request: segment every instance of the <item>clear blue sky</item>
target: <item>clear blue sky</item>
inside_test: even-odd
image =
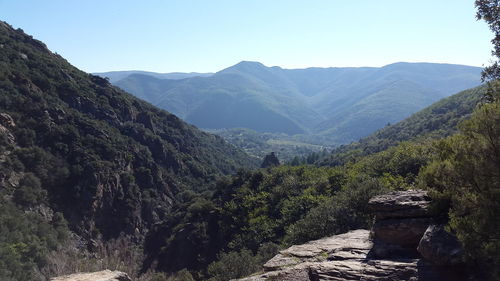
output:
[[[492,34],[485,23],[476,21],[473,0],[221,0],[23,0],[0,0],[0,19],[30,34],[46,43],[51,50],[62,55],[71,63],[87,72],[119,70],[145,70],[159,72],[214,72],[243,60],[259,61],[269,66],[276,65],[287,68],[343,66],[380,66],[399,61],[452,63],[478,66],[489,65]]]

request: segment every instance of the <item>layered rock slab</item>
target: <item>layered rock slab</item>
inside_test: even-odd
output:
[[[370,250],[373,245],[370,239],[370,232],[366,230],[355,230],[347,233],[309,242],[302,245],[296,245],[282,251],[263,266],[266,272],[238,280],[245,281],[318,281],[326,280],[337,281],[363,280],[368,281],[398,281],[402,280],[423,281],[458,281],[465,280],[465,275],[455,268],[447,267],[438,267],[420,259],[393,258],[389,259],[371,259]]]
[[[126,273],[118,271],[103,270],[103,271],[94,272],[86,273],[78,273],[52,278],[51,277],[50,281],[133,281]]]
[[[376,220],[381,220],[391,218],[410,218],[429,217],[431,216],[428,210],[428,207],[430,203],[430,198],[425,190],[410,190],[406,191],[398,191],[392,192],[382,195],[376,196],[370,199],[368,205],[369,210],[375,215]]]
[[[380,257],[391,257],[393,253],[408,258],[417,255],[416,248],[419,242],[427,228],[432,222],[432,218],[428,209],[430,201],[426,191],[420,190],[409,190],[405,191],[397,191],[371,198],[368,203],[368,208],[375,216],[375,222],[372,229],[375,246],[374,254]]]
[[[270,271],[277,270],[292,266],[300,263],[309,262],[318,262],[328,260],[362,259],[366,257],[373,245],[369,238],[370,234],[369,230],[355,230],[350,232],[313,241],[300,245],[295,245],[282,251],[263,265],[264,271]]]

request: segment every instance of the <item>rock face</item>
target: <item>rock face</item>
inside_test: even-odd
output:
[[[428,210],[430,199],[425,191],[421,190],[410,190],[406,191],[401,191],[393,192],[383,195],[376,196],[369,200],[368,208],[374,213],[377,221],[380,220],[390,218],[407,218],[426,217],[430,217]]]
[[[8,114],[4,113],[0,113],[0,125],[2,125],[8,128],[12,128],[15,127],[15,123],[12,117]]]
[[[373,245],[369,238],[369,230],[356,230],[347,233],[309,242],[302,245],[295,245],[282,251],[270,260],[263,266],[265,271],[271,271],[288,267],[305,262],[319,262],[329,260],[340,260],[365,258]]]
[[[417,249],[421,256],[427,260],[432,262],[433,264],[446,266],[462,264],[463,256],[463,250],[457,238],[449,233],[444,229],[444,225],[430,225],[420,241]]]
[[[386,243],[402,245],[414,245],[418,244],[420,240],[427,228],[430,223],[430,218],[408,218],[406,219],[389,219],[378,221],[374,224],[373,229],[374,237]]]
[[[461,268],[450,266],[442,266],[443,264],[452,265],[455,257],[456,244],[449,245],[444,243],[447,238],[438,227],[427,229],[432,219],[427,210],[429,199],[424,191],[413,191],[395,192],[385,195],[374,197],[369,204],[376,217],[376,221],[372,230],[356,230],[310,242],[302,245],[295,245],[282,251],[263,266],[264,273],[239,280],[242,281],[262,281],[266,280],[297,281],[317,281],[324,280],[339,281],[352,280],[395,281],[403,280],[422,281],[457,281],[466,280],[466,275]],[[417,250],[417,245],[423,257],[429,260],[422,259]]]
[[[79,273],[68,275],[52,278],[49,280],[54,281],[132,281],[132,279],[125,273],[118,271],[103,270],[105,271],[94,272],[90,273]]]
[[[4,136],[6,141],[6,144],[11,145],[13,145],[15,141],[15,137],[14,136],[10,130],[11,129],[15,127],[15,124],[11,116],[5,113],[0,113],[0,137]]]
[[[368,207],[375,215],[375,221],[372,230],[374,241],[373,256],[378,258],[399,257],[414,258],[419,256],[416,250],[418,243],[429,225],[432,219],[428,210],[430,199],[425,191],[419,190],[411,190],[407,191],[399,191],[377,196],[369,200]]]

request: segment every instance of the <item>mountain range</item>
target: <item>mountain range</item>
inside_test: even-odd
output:
[[[268,67],[258,62],[244,61],[210,75],[187,77],[180,79],[166,79],[153,73],[140,73],[114,72],[115,78],[118,73],[122,79],[111,79],[115,85],[159,107],[169,111],[197,127],[209,129],[238,128],[246,128],[261,132],[284,133],[291,135],[309,135],[328,140],[328,145],[348,143],[363,137],[388,124],[397,122],[436,101],[460,91],[479,85],[481,68],[461,65],[426,63],[395,63],[381,67],[284,69],[276,66]]]

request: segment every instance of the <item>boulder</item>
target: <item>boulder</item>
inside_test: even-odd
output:
[[[78,273],[57,277],[51,278],[50,281],[133,281],[126,273],[118,271],[103,270],[103,271],[87,273]]]
[[[369,210],[375,214],[375,222],[372,229],[375,244],[372,253],[374,257],[382,257],[384,258],[397,256],[407,258],[413,257],[418,254],[416,248],[419,242],[427,228],[432,221],[428,208],[430,200],[425,191],[421,190],[409,190],[407,191],[399,191],[373,197],[368,204]]]
[[[428,213],[428,208],[430,201],[426,191],[420,190],[409,190],[405,191],[401,191],[391,192],[387,194],[376,196],[370,199],[368,205],[369,210],[374,214],[375,214],[376,220],[391,218],[407,218],[428,217],[432,216]]]
[[[462,247],[455,235],[451,234],[445,230],[444,225],[430,225],[421,239],[417,249],[421,256],[425,259],[436,265],[450,266],[462,264],[464,252]]]
[[[404,219],[388,219],[376,221],[372,229],[374,237],[388,244],[407,245],[414,245],[416,247],[431,222],[431,218],[406,218]]]

